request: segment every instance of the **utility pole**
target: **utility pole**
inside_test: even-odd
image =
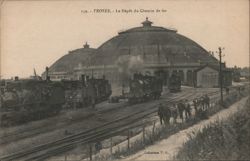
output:
[[[218,48],[219,50],[219,64],[220,62],[219,67],[219,73],[220,87],[221,102],[222,104],[223,102],[223,80],[222,65],[222,59],[221,61],[222,57],[222,50],[225,49],[220,47]]]

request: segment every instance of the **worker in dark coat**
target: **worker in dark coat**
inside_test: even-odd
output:
[[[201,105],[202,110],[204,111],[205,109],[205,96],[203,96],[205,95],[201,96],[199,100]]]
[[[190,107],[190,104],[188,102],[186,102],[186,104],[185,104],[185,116],[187,120],[187,118],[190,118],[191,117],[191,107]],[[187,101],[187,100],[186,100]]]
[[[163,113],[164,121],[165,125],[168,125],[170,122],[171,115],[171,111],[169,107],[167,106],[163,109]]]
[[[177,122],[178,112],[176,104],[173,104],[173,107],[171,111],[171,115],[173,118],[173,122],[176,123]]]
[[[101,148],[102,150],[102,145],[100,141],[99,141],[95,143],[95,150],[98,152],[100,152]]]
[[[163,109],[164,111],[163,106],[160,102],[158,109],[158,115],[160,119],[160,123],[162,124],[162,121],[164,120],[164,116],[163,112],[164,114]]]
[[[180,118],[182,121],[183,123],[183,111],[185,110],[185,106],[183,102],[184,101],[180,101],[177,105],[178,110]]]
[[[204,102],[206,110],[207,109],[210,107],[210,99],[207,94],[204,96]]]
[[[195,115],[197,115],[198,109],[198,104],[197,99],[194,99],[193,102],[194,109],[195,111]]]

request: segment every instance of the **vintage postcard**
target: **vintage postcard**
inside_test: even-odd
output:
[[[168,0],[137,0],[133,1],[117,0],[49,0],[0,0],[0,161],[29,160],[63,161],[106,160],[204,160],[250,160],[250,145],[249,72],[249,0],[182,0],[178,1]]]

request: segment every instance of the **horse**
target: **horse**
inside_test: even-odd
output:
[[[160,123],[162,124],[163,121],[165,125],[169,124],[170,123],[171,113],[170,108],[167,106],[163,107],[165,106],[162,106],[162,104],[159,104],[158,113],[159,118],[160,116]]]
[[[171,117],[173,117],[173,121],[175,124],[178,116],[178,110],[174,104],[173,108],[169,109],[171,110]]]

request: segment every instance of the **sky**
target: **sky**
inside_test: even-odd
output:
[[[0,64],[1,62],[0,74],[2,78],[8,78],[16,76],[27,77],[33,74],[33,69],[36,69],[37,74],[41,74],[44,70],[46,66],[50,66],[58,59],[72,50],[82,47],[85,42],[89,43],[90,47],[96,48],[109,39],[117,35],[119,31],[140,26],[147,16],[154,26],[160,26],[177,29],[179,34],[183,35],[195,41],[208,51],[217,51],[219,46],[224,47],[223,54],[223,59],[229,67],[236,65],[240,67],[249,66],[249,0],[199,0],[177,0],[179,1],[169,0],[165,1],[161,0],[130,0],[126,1],[116,0],[97,1],[93,0],[71,1],[67,0],[37,1],[24,1],[3,1],[0,9]],[[106,13],[93,12],[97,9],[108,9],[112,12]],[[123,9],[134,11],[132,12],[115,12]],[[145,12],[145,10],[154,10],[154,12]],[[139,12],[133,12],[138,9]],[[216,58],[219,55],[215,53]]]

